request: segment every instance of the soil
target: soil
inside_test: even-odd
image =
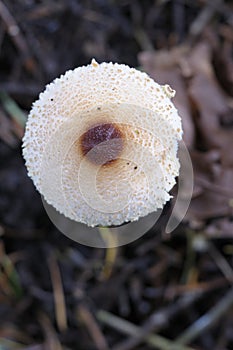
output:
[[[231,1],[215,0],[184,1],[76,0],[43,1],[35,0],[0,0],[0,265],[0,349],[49,350],[71,349],[86,350],[127,350],[174,349],[233,350],[233,187],[233,128],[233,9]],[[21,148],[25,117],[45,85],[69,69],[88,64],[93,57],[99,62],[110,61],[127,64],[145,71],[161,84],[170,84],[177,92],[174,102],[182,117],[185,142],[191,157],[194,173],[194,189],[189,209],[184,221],[170,235],[164,232],[175,201],[177,189],[173,190],[174,200],[166,206],[160,219],[145,235],[134,242],[116,249],[91,248],[74,242],[59,231],[48,218],[39,195],[27,174]]]

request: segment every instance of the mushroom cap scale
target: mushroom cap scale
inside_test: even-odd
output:
[[[77,68],[54,80],[39,97],[33,106],[29,116],[23,141],[23,153],[29,174],[37,188],[49,204],[53,205],[59,212],[72,219],[93,226],[100,225],[104,226],[119,225],[127,221],[135,220],[163,206],[170,198],[169,192],[175,183],[175,178],[179,172],[179,162],[177,156],[177,142],[181,139],[182,131],[181,120],[168,95],[169,89],[165,89],[151,79],[146,74],[124,65],[109,63],[99,64],[94,61],[89,65]]]

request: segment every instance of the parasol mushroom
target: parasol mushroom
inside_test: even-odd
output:
[[[182,138],[181,120],[171,100],[175,93],[168,85],[160,86],[146,74],[126,65],[114,63],[98,63],[93,59],[91,64],[71,70],[49,84],[33,105],[29,115],[23,140],[23,154],[28,172],[38,190],[49,204],[68,218],[92,226],[105,226],[118,225],[136,220],[162,207],[171,197],[169,192],[172,188],[179,173],[179,160],[177,156],[178,141]]]

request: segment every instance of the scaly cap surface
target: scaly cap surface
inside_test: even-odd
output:
[[[104,63],[99,64],[93,59],[91,64],[68,72],[48,85],[33,106],[29,115],[23,140],[23,152],[28,172],[39,192],[44,196],[45,200],[68,218],[85,223],[90,226],[100,225],[105,226],[116,225],[135,220],[163,206],[170,198],[169,192],[175,183],[175,178],[179,172],[179,161],[177,157],[177,142],[181,139],[182,133],[181,120],[170,98],[174,96],[174,92],[168,85],[160,86],[146,74],[122,64]]]

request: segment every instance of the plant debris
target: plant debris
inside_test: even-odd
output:
[[[5,350],[69,350],[73,349],[88,350],[148,350],[152,349],[207,350],[233,349],[232,325],[233,319],[233,186],[233,10],[231,1],[154,1],[104,0],[86,1],[64,0],[30,1],[0,0],[0,231],[0,349]],[[169,235],[163,234],[172,209],[170,204],[166,206],[160,219],[148,233],[133,243],[116,249],[93,249],[73,242],[58,231],[48,219],[39,196],[27,175],[21,153],[21,141],[25,116],[46,84],[67,70],[89,63],[93,56],[98,62],[109,61],[124,63],[144,70],[161,84],[170,84],[177,92],[174,102],[182,117],[184,130],[184,140],[190,152],[194,171],[194,189],[190,206],[184,221]]]

